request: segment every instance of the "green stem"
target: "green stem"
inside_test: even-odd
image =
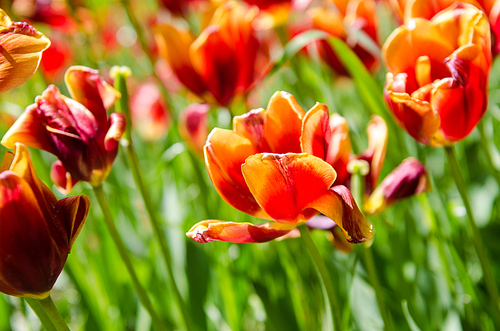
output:
[[[55,306],[50,296],[49,294],[49,296],[43,299],[39,299],[37,300],[49,319],[53,325],[54,329],[58,331],[68,331],[70,330],[66,323]]]
[[[483,271],[484,278],[488,291],[493,302],[493,314],[495,321],[496,319],[497,326],[500,326],[500,301],[498,291],[488,260],[482,238],[474,218],[468,196],[467,187],[458,163],[455,150],[453,146],[446,146],[445,150],[450,168],[465,207],[467,214],[467,222],[474,246],[481,264]]]
[[[169,247],[165,240],[166,236],[161,226],[161,222],[151,200],[151,198],[143,179],[137,155],[133,143],[131,135],[131,129],[129,99],[126,81],[126,75],[121,72],[116,72],[115,88],[121,93],[121,97],[119,101],[116,105],[117,111],[123,113],[126,117],[129,124],[121,143],[124,150],[136,184],[139,189],[141,195],[153,229],[154,234],[160,245],[161,251],[167,268],[167,272],[175,298],[180,309],[184,323],[185,330],[193,330],[191,319],[189,312],[176,283],[173,272],[173,268],[171,254]]]
[[[382,288],[377,274],[373,254],[370,246],[366,245],[362,245],[363,258],[366,266],[370,281],[375,291],[377,301],[386,330],[392,330],[392,324],[384,299]],[[353,163],[349,165],[352,171],[351,184],[351,191],[358,205],[362,208],[364,201],[365,183],[365,179],[364,175],[368,173],[369,168],[369,164],[363,164],[364,161],[352,161]]]
[[[54,325],[48,315],[43,308],[39,300],[31,298],[25,297],[24,299],[39,319],[44,330],[49,331],[56,331],[58,330]]]
[[[330,319],[333,319],[334,330],[337,331],[341,330],[341,322],[339,306],[334,286],[325,262],[321,256],[319,251],[313,241],[308,228],[305,224],[298,227],[300,231],[302,240],[306,246],[315,266],[322,284],[323,289],[326,294],[328,302]]]
[[[484,119],[477,124],[477,127],[480,134],[480,139],[481,145],[486,155],[491,171],[492,174],[497,183],[497,184],[500,189],[500,172],[497,168],[493,160],[493,158],[490,149],[488,140],[485,133],[484,124]],[[500,216],[500,204],[495,204],[498,212]]]
[[[166,330],[161,320],[154,309],[145,289],[141,284],[133,267],[129,254],[117,229],[114,223],[102,185],[93,187],[93,190],[104,217],[105,224],[118,250],[120,256],[125,265],[128,272],[132,280],[133,287],[138,295],[139,299],[152,318],[152,322],[157,330]]]

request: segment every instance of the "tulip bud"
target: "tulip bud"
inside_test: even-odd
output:
[[[72,246],[83,225],[89,210],[90,202],[89,198],[82,195],[66,198],[58,201],[50,189],[37,177],[27,149],[23,144],[15,144],[15,154],[7,152],[0,166],[0,292],[10,295],[28,297],[40,299],[47,297],[55,282],[62,270]]]
[[[203,147],[207,139],[208,133],[208,113],[211,107],[207,104],[202,104],[194,103],[185,108],[180,114],[179,123],[179,130],[181,135],[188,145],[195,153],[201,157],[203,156]]]

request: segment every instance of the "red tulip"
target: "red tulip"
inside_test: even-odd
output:
[[[26,146],[16,143],[15,154],[7,152],[0,166],[0,292],[10,295],[28,297],[41,299],[47,297],[55,282],[62,270],[72,246],[82,227],[88,213],[90,202],[89,198],[82,195],[66,198],[58,201],[52,191],[37,177]]]
[[[30,105],[2,139],[2,144],[8,148],[13,148],[16,142],[21,142],[29,146],[44,150],[57,156],[61,162],[56,164],[57,169],[53,170],[53,174],[59,174],[52,179],[63,191],[67,191],[75,181],[86,181],[95,186],[100,185],[108,175],[118,150],[118,142],[125,130],[125,119],[122,114],[112,113],[108,119],[106,111],[115,101],[119,97],[119,93],[106,83],[99,75],[98,71],[84,67],[70,67],[66,73],[65,80],[73,99],[63,96],[57,87],[51,85],[35,100],[35,104]],[[68,174],[65,176],[61,175],[64,168]],[[65,177],[69,180],[61,182]]]
[[[414,18],[394,31],[383,46],[383,54],[389,72],[386,80],[385,97],[392,111],[401,125],[413,138],[422,143],[434,146],[450,145],[466,137],[473,129],[486,111],[489,75],[491,60],[490,31],[488,21],[484,13],[471,4],[457,3],[438,13],[430,20]]]
[[[208,135],[208,115],[211,105],[205,104],[194,103],[185,108],[180,114],[179,119],[179,131],[182,137],[192,151],[199,156],[203,158],[203,147]]]

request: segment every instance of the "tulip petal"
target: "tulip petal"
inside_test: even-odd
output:
[[[266,119],[266,111],[261,108],[252,110],[240,116],[235,116],[233,119],[233,130],[238,133],[249,139],[260,153],[267,152],[271,152],[271,149],[268,144],[266,139],[264,127]]]
[[[28,78],[32,76],[38,67],[40,60],[42,51],[46,49],[50,46],[50,41],[42,34],[26,23],[22,22],[12,22],[1,8],[0,11],[0,94],[16,87],[24,83]]]
[[[274,220],[284,223],[299,223],[304,222],[315,214],[310,211],[303,211],[303,209],[329,189],[336,177],[335,171],[329,164],[314,156],[307,154],[257,154],[248,157],[241,168],[242,173],[250,191],[260,205]]]
[[[302,120],[305,115],[305,111],[300,106],[297,102],[294,96],[289,93],[279,91],[272,96],[268,104],[266,112],[266,120],[264,128],[267,141],[273,153],[301,153],[300,140],[302,124]]]
[[[372,238],[373,236],[372,227],[361,213],[349,190],[344,186],[338,185],[333,187],[308,205],[307,208],[311,208],[325,215],[335,222],[341,229],[348,242],[353,243],[360,243]]]
[[[256,225],[249,223],[240,223],[212,220],[200,222],[193,226],[186,235],[199,243],[206,243],[212,241],[223,241],[235,243],[258,243],[267,242],[285,235],[296,227],[273,222]]]
[[[251,215],[265,219],[269,218],[256,201],[247,186],[243,177],[241,168],[247,157],[256,153],[256,150],[250,141],[241,135],[233,131],[215,128],[210,134],[204,148],[206,166],[211,179],[217,191],[222,198],[233,207]]]
[[[54,183],[56,187],[62,194],[67,195],[71,192],[72,188],[78,183],[78,180],[73,179],[71,175],[64,167],[61,160],[56,160],[52,165],[50,175],[51,179]]]
[[[82,228],[89,211],[90,204],[90,200],[87,196],[81,195],[70,197],[58,201],[57,206],[63,213],[64,226],[66,231],[68,242],[68,253]]]
[[[120,93],[111,86],[99,75],[99,71],[97,70],[82,66],[72,66],[66,71],[65,78],[65,82],[72,98],[76,101],[80,103],[92,113],[102,128],[106,128],[107,118],[106,110],[110,108],[120,96]]]
[[[380,212],[404,198],[426,192],[431,191],[431,184],[429,176],[425,167],[415,158],[407,158],[385,178],[365,203],[364,209],[367,213],[372,214]]]
[[[121,113],[111,113],[109,120],[109,129],[106,135],[104,141],[104,145],[107,152],[111,151],[118,147],[118,142],[121,138],[125,132],[126,126],[127,125],[125,115]]]
[[[210,110],[210,105],[206,103],[202,104],[198,103],[193,103],[186,107],[179,115],[179,131],[182,137],[188,145],[198,156],[203,157],[203,147],[207,139],[208,133],[208,114]]]
[[[29,183],[13,171],[5,171],[0,174],[0,256],[2,256],[2,268],[0,272],[0,282],[2,286],[15,288],[14,292],[4,288],[6,294],[42,298],[47,296],[62,268],[67,255],[66,247],[57,245],[49,232],[49,225],[46,221],[52,219],[46,217],[42,211],[35,193],[32,190]]]

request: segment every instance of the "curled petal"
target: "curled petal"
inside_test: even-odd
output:
[[[285,235],[295,228],[295,226],[288,226],[284,224],[273,222],[256,225],[249,223],[240,223],[212,220],[200,222],[193,226],[186,234],[187,236],[200,243],[206,243],[212,241],[223,241],[235,243],[260,243],[270,241]]]
[[[105,137],[104,144],[106,151],[110,151],[118,147],[118,143],[116,143],[120,140],[124,133],[127,125],[125,116],[121,113],[113,113],[110,115],[109,122],[110,122],[109,129]]]
[[[372,238],[373,237],[372,226],[365,218],[360,211],[349,190],[345,186],[339,185],[333,187],[318,198],[310,203],[307,207],[315,210],[323,214],[335,222],[341,229],[348,242],[353,243],[360,243]]]
[[[271,98],[267,107],[265,127],[264,128],[267,141],[270,148],[273,153],[301,153],[300,141],[302,122],[305,112],[297,102],[294,96],[286,92],[276,92]]]
[[[28,24],[23,22],[12,22],[4,11],[0,8],[0,94],[16,87],[24,83],[28,78],[32,76],[38,67],[43,49],[47,49],[50,45],[49,39]]]
[[[56,160],[52,165],[50,175],[51,179],[54,183],[56,187],[62,194],[67,195],[71,192],[72,188],[78,183],[78,180],[73,179],[71,175],[64,167],[64,166],[60,160]]]
[[[242,165],[249,156],[255,154],[256,150],[250,141],[241,135],[233,131],[215,128],[210,134],[204,148],[206,166],[212,182],[220,196],[228,203],[232,206],[244,212],[257,217],[264,218],[269,218],[256,201],[249,189],[242,174]]]
[[[429,176],[425,167],[415,158],[409,158],[405,160],[384,179],[365,203],[364,210],[370,214],[378,213],[390,206],[407,197],[432,190]]]
[[[70,197],[58,201],[56,206],[62,210],[63,215],[64,225],[68,238],[68,250],[71,250],[71,248],[82,228],[89,211],[90,204],[90,200],[87,196],[81,195]]]
[[[279,222],[286,223],[299,223],[304,222],[315,214],[309,210],[303,211],[303,209],[329,189],[336,177],[335,171],[329,164],[314,156],[307,154],[258,154],[248,157],[241,168],[244,178],[253,196],[270,217]]]

